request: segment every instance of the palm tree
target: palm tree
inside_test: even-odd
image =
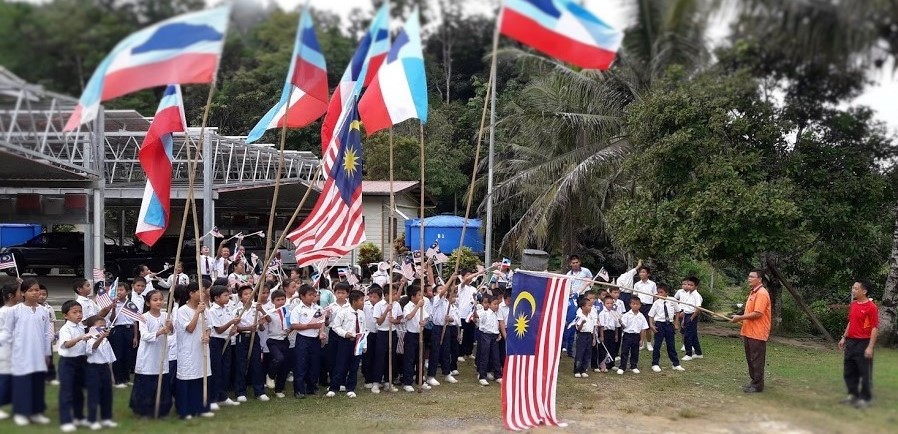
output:
[[[576,70],[551,60],[517,51],[516,55],[542,74],[531,80],[521,92],[518,99],[502,109],[508,114],[501,121],[505,152],[497,157],[496,172],[499,180],[494,191],[497,215],[510,217],[515,222],[502,241],[502,250],[516,250],[530,246],[545,248],[559,246],[566,252],[575,252],[579,246],[577,234],[585,232],[604,234],[605,221],[604,213],[614,202],[615,198],[635,188],[628,175],[621,170],[623,162],[631,151],[625,119],[627,107],[651,91],[655,82],[674,64],[693,73],[706,65],[710,57],[705,38],[709,15],[709,2],[698,0],[634,0],[631,13],[635,24],[626,30],[623,44],[614,67],[610,71]]]

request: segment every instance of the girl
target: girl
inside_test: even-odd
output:
[[[160,367],[162,376],[159,411],[159,417],[168,416],[172,403],[170,387],[169,355],[168,344],[175,341],[172,335],[173,326],[167,313],[161,311],[165,301],[161,291],[153,290],[146,294],[146,322],[138,322],[140,342],[137,352],[134,383],[129,406],[135,414],[141,417],[156,417],[155,402],[159,383]]]
[[[7,340],[0,341],[0,406],[4,406],[12,402],[12,382],[11,359],[11,340]],[[3,286],[0,296],[2,295],[3,305],[0,309],[0,328],[1,330],[6,318],[14,306],[20,302],[19,290],[15,284],[8,284]],[[9,418],[9,414],[0,409],[0,420]]]
[[[91,430],[98,430],[104,427],[111,428],[117,427],[117,423],[112,420],[112,374],[110,364],[115,361],[116,357],[108,340],[109,332],[106,326],[106,319],[97,315],[85,320],[84,324],[89,329],[86,350],[88,354],[87,361],[87,377],[91,380],[87,382],[88,396],[88,418]],[[97,419],[97,411],[99,407],[101,422]]]
[[[202,319],[206,306],[202,300],[201,289],[197,283],[192,283],[187,286],[185,294],[181,301],[175,322],[178,353],[176,396],[176,405],[179,416],[183,419],[190,419],[195,416],[210,417],[214,416],[208,403],[203,401],[203,377],[211,371],[208,346],[209,340],[209,323]]]
[[[0,342],[11,342],[11,363],[12,385],[16,392],[13,397],[14,422],[18,426],[24,426],[30,423],[47,424],[51,421],[44,414],[46,407],[44,394],[45,390],[45,377],[47,369],[47,359],[51,354],[50,342],[52,337],[49,332],[49,319],[45,309],[39,306],[40,289],[37,280],[29,278],[21,282],[20,289],[24,297],[24,302],[13,307],[8,313],[0,330]]]

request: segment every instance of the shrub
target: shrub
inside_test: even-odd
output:
[[[785,295],[782,299],[781,321],[780,330],[784,332],[802,334],[810,333],[813,328],[811,321],[807,316],[798,306],[792,297]]]
[[[461,259],[459,269],[463,269],[467,268],[476,271],[476,266],[482,263],[480,259],[469,247],[462,247],[453,251],[449,258],[448,262],[444,264],[442,274],[444,279],[448,279],[455,269],[456,257],[460,255]]]
[[[821,323],[826,330],[836,339],[843,334],[847,325],[847,306],[841,305],[829,305],[823,300],[814,301],[810,306],[811,310]],[[815,326],[811,331],[815,334],[820,334]]]
[[[359,248],[358,262],[362,270],[363,278],[370,277],[371,271],[368,265],[370,264],[382,262],[382,252],[378,246],[371,242],[365,242],[360,245]]]

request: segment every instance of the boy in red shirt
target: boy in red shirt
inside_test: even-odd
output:
[[[868,280],[860,279],[852,285],[852,295],[854,300],[850,305],[848,317],[848,324],[842,338],[839,342],[839,348],[844,350],[844,378],[850,395],[842,403],[853,405],[860,409],[867,408],[872,397],[871,384],[873,353],[877,338],[878,330],[878,307],[867,297],[872,286]]]

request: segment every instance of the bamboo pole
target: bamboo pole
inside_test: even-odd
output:
[[[390,212],[388,218],[388,231],[389,237],[387,245],[389,248],[389,272],[388,276],[389,294],[388,298],[389,302],[390,315],[388,315],[390,322],[388,325],[388,356],[387,360],[388,368],[387,390],[393,391],[395,389],[393,385],[393,347],[392,343],[393,329],[393,277],[394,249],[393,243],[394,233],[394,222],[395,198],[393,185],[394,179],[394,149],[393,128],[391,125],[389,135],[389,175],[390,197]]]

